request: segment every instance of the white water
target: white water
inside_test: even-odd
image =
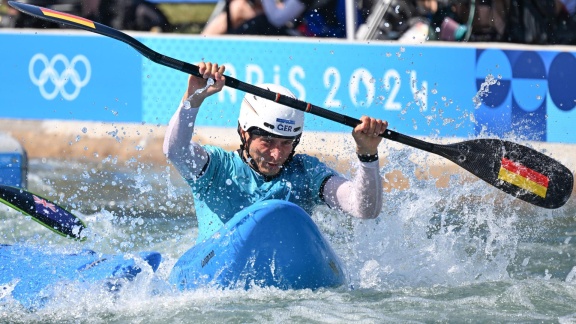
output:
[[[437,189],[434,180],[418,180],[408,157],[418,153],[411,149],[391,150],[391,162],[381,171],[402,170],[412,187],[403,191],[395,190],[386,194],[383,212],[377,220],[352,220],[341,214],[321,207],[313,216],[343,261],[349,277],[348,286],[330,290],[310,291],[285,291],[258,288],[248,291],[224,291],[211,289],[188,292],[173,292],[166,284],[166,279],[175,260],[194,243],[197,225],[186,201],[190,201],[188,189],[180,183],[168,183],[168,170],[156,170],[152,167],[127,168],[113,164],[92,174],[93,166],[77,163],[32,161],[30,186],[33,191],[58,198],[58,203],[67,205],[87,223],[91,231],[87,242],[77,243],[58,236],[4,206],[0,206],[0,242],[45,246],[58,250],[71,251],[87,248],[104,253],[135,253],[145,250],[159,251],[165,257],[157,274],[143,273],[116,294],[96,285],[74,284],[62,286],[43,309],[32,311],[24,309],[9,297],[10,284],[0,287],[0,322],[330,322],[491,321],[544,321],[569,322],[576,319],[576,287],[572,270],[576,263],[573,236],[576,232],[573,222],[574,206],[571,202],[560,210],[550,211],[527,205],[501,193],[481,181],[461,181],[454,175],[449,188]]]

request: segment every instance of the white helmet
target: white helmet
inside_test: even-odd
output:
[[[247,93],[244,97],[241,106],[238,121],[240,129],[259,135],[270,135],[285,138],[296,138],[302,133],[304,125],[304,112],[275,102],[270,100]],[[276,84],[260,84],[259,87],[290,97],[296,98],[294,94],[288,89]]]

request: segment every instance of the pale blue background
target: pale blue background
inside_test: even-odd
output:
[[[447,45],[437,46],[411,46],[389,43],[367,44],[291,39],[218,38],[210,39],[198,36],[159,35],[136,37],[157,52],[190,63],[206,60],[227,64],[228,74],[247,83],[280,83],[288,87],[302,100],[357,118],[364,114],[388,120],[392,128],[404,134],[449,137],[467,137],[480,135],[512,137],[540,141],[576,143],[576,136],[571,132],[575,117],[576,61],[575,52],[538,51],[498,48],[480,49]],[[64,32],[60,34],[0,32],[1,56],[0,118],[83,120],[166,124],[181,99],[187,76],[181,72],[151,62],[127,45],[113,39],[81,32]],[[79,54],[86,56],[93,72],[90,80],[73,102],[60,97],[51,100],[45,100],[30,79],[28,68],[30,60],[38,52],[49,58],[61,53],[70,59]],[[236,127],[236,119],[243,92],[228,89],[205,103],[197,123],[208,126]],[[321,131],[345,131],[348,127],[308,114],[306,129]],[[497,81],[481,95],[482,103],[476,104],[474,100],[483,84],[491,77]]]

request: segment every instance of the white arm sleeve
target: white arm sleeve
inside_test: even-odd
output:
[[[178,170],[185,179],[193,179],[199,176],[207,163],[209,159],[208,154],[202,146],[195,142],[191,142],[194,129],[194,125],[199,108],[190,108],[189,102],[185,101],[180,104],[176,112],[171,119],[167,128],[163,145],[163,152]]]
[[[373,162],[360,162],[360,166],[351,181],[339,176],[334,176],[328,179],[323,190],[323,196],[325,201],[330,207],[339,209],[358,218],[376,218],[382,210],[383,191],[382,178],[379,172],[379,164],[377,160]]]
[[[306,8],[304,4],[297,0],[287,0],[284,2],[282,7],[278,7],[275,0],[262,0],[263,8],[266,16],[269,22],[276,27],[280,27],[300,16]]]

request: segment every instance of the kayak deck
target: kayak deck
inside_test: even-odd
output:
[[[300,207],[292,203],[280,200],[267,200],[253,205],[238,213],[209,239],[196,245],[184,254],[175,265],[169,278],[170,283],[182,291],[204,286],[215,286],[225,288],[248,288],[252,286],[275,287],[282,289],[316,289],[324,287],[336,287],[345,284],[345,275],[340,262],[333,250],[309,215]]]

